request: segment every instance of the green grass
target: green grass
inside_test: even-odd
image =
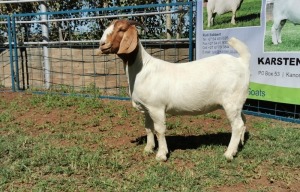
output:
[[[300,50],[299,28],[299,26],[296,26],[292,23],[288,21],[287,21],[282,30],[281,37],[282,35],[282,43],[277,45],[274,45],[272,42],[271,28],[274,22],[270,21],[266,23],[266,28],[264,44],[264,51],[267,52],[290,52],[295,51],[299,52]]]
[[[203,29],[205,30],[216,29],[220,29],[238,27],[259,26],[260,26],[260,18],[261,4],[261,0],[244,0],[239,10],[237,11],[236,16],[236,25],[232,25],[231,22],[232,12],[227,13],[220,15],[216,15],[214,22],[214,25],[209,28],[207,26],[207,10],[205,6],[203,9]]]
[[[171,153],[168,162],[156,162],[154,154],[147,155],[142,153],[145,142],[142,115],[136,111],[130,106],[130,102],[112,101],[72,96],[64,97],[52,94],[43,95],[19,94],[14,100],[0,99],[0,191],[218,191],[217,188],[236,189],[243,191],[281,191],[282,186],[295,190],[299,187],[300,165],[300,126],[277,121],[248,116],[247,126],[249,131],[245,145],[232,162],[228,162],[222,157],[230,138],[228,123],[223,113],[213,113],[203,116],[186,117],[168,116],[168,125],[167,139]],[[268,182],[263,184],[261,180]]]

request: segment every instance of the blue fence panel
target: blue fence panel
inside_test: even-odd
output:
[[[2,69],[0,73],[0,90],[7,90],[7,88],[11,88],[14,92],[15,90],[14,72],[13,61],[13,56],[12,52],[13,46],[12,42],[11,25],[11,21],[9,16],[7,15],[0,15],[0,37],[1,35],[0,44],[0,56],[1,54],[0,61],[0,65]],[[10,70],[5,70],[3,69],[7,68]]]
[[[140,35],[141,41],[149,52],[155,56],[173,62],[181,62],[193,60],[193,2],[188,2],[184,3],[157,4],[134,6],[65,11],[56,12],[12,14],[13,42],[19,45],[14,47],[14,65],[16,69],[16,74],[17,90],[32,89],[44,89],[46,84],[45,71],[45,64],[42,51],[44,45],[49,49],[50,75],[50,79],[51,89],[60,89],[64,92],[69,90],[83,92],[97,87],[104,95],[118,95],[125,96],[125,90],[127,86],[127,81],[125,77],[121,61],[115,56],[96,56],[95,52],[99,45],[99,40],[104,30],[112,20],[122,18],[133,19],[138,21],[147,26],[148,32],[140,28]],[[166,39],[166,35],[165,23],[167,14],[171,15],[172,27],[172,39]],[[47,43],[42,42],[44,38],[42,35],[41,25],[47,25],[49,28],[49,39]],[[41,15],[47,15],[48,22],[41,23]],[[183,22],[182,28],[177,26],[178,22]],[[168,5],[171,10],[165,10]],[[25,55],[21,55],[24,51]]]

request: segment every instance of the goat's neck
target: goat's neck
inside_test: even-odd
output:
[[[119,55],[119,56],[123,61],[124,65],[124,69],[126,72],[126,73],[128,80],[130,93],[131,95],[134,89],[134,85],[136,77],[141,71],[144,65],[145,66],[152,58],[152,56],[148,54],[140,42],[139,42],[137,47],[132,53],[125,55]]]

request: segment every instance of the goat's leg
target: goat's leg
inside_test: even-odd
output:
[[[246,128],[241,114],[241,110],[234,109],[236,110],[229,109],[225,109],[227,116],[231,124],[232,130],[232,132],[230,142],[226,151],[224,155],[228,160],[232,160],[235,155],[236,155],[238,148],[239,143],[244,140],[244,136]]]
[[[154,123],[154,130],[155,130],[158,142],[158,151],[156,155],[156,160],[161,161],[166,161],[167,159],[168,149],[165,136],[166,127],[165,122],[165,113],[164,109],[149,109],[149,112],[152,119]]]
[[[282,43],[281,34],[282,29],[284,26],[286,22],[286,20],[282,20],[279,25],[278,28],[278,35],[277,33],[278,39],[278,43]]]
[[[155,152],[153,150],[155,146],[154,133],[154,123],[152,119],[148,113],[145,113],[145,126],[147,137],[147,143],[144,149],[144,152],[147,153],[151,153]]]
[[[244,125],[244,127],[241,137],[241,144],[244,145],[244,137],[246,130],[246,125],[245,127],[246,122],[246,118],[244,114],[242,113],[241,112],[241,117],[243,121]]]
[[[231,23],[234,25],[236,25],[235,19],[236,15],[236,10],[235,10],[233,11],[232,12],[232,16]]]
[[[278,45],[277,44],[282,42],[281,37],[281,31],[286,22],[286,20],[280,20],[276,19],[276,21],[275,19],[271,29],[272,35],[272,41],[274,45]]]
[[[277,45],[278,43],[278,27],[275,22],[272,26],[271,30],[272,36],[272,41],[274,45]]]
[[[167,159],[168,149],[166,141],[165,134],[166,127],[164,123],[154,124],[154,125],[158,142],[158,147],[159,145],[158,151],[156,156],[156,160],[161,161],[166,161]]]
[[[209,27],[213,25],[213,13],[209,10],[207,10],[208,20],[208,25],[207,26]]]

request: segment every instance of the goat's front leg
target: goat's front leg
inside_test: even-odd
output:
[[[154,123],[154,130],[155,130],[158,142],[158,151],[156,155],[156,160],[161,161],[166,161],[167,159],[168,149],[165,136],[166,127],[165,122],[165,111],[162,109],[151,109],[150,111],[149,109],[150,115]]]
[[[154,123],[152,119],[149,114],[150,113],[145,113],[145,126],[147,137],[147,143],[145,149],[144,147],[144,152],[147,153],[151,153],[155,152],[153,150],[155,146],[154,133]]]
[[[277,44],[282,42],[281,37],[281,31],[286,21],[284,20],[278,21],[280,20],[275,20],[273,24],[271,29],[272,37],[272,41],[274,45],[278,45]]]
[[[234,11],[232,12],[232,16],[231,23],[234,25],[236,25],[236,20],[235,22],[236,15],[236,11]]]
[[[214,20],[212,11],[208,10],[207,11],[208,19],[208,23],[207,27],[209,27],[213,25],[213,20]]]

